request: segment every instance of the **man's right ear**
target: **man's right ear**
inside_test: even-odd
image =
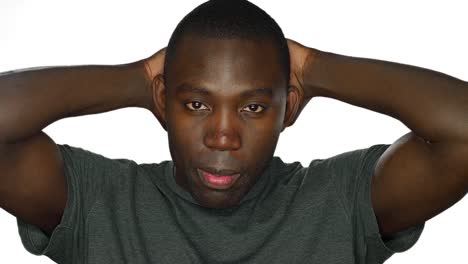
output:
[[[166,89],[163,76],[162,74],[159,74],[153,79],[152,84],[152,93],[154,105],[154,109],[152,109],[152,111],[155,116],[158,120],[162,127],[167,131],[166,124],[165,104],[166,98]]]

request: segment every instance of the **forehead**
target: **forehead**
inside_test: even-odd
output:
[[[224,87],[235,88],[236,86],[243,87],[282,87],[286,85],[282,71],[279,63],[278,50],[270,41],[250,40],[233,38],[225,39],[190,36],[184,37],[178,44],[177,50],[170,65],[170,68],[166,79],[171,87],[177,87],[178,85],[187,83],[207,87]]]

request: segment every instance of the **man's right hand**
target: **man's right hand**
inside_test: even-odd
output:
[[[166,48],[163,48],[151,56],[145,59],[144,60],[146,72],[146,76],[151,83],[155,77],[160,74],[164,74],[164,63],[166,51]]]
[[[152,104],[149,109],[158,120],[163,128],[165,128],[165,125],[161,116],[156,113],[155,108],[155,104],[153,96],[153,92],[154,82],[159,81],[157,78],[158,75],[164,75],[164,63],[166,51],[166,48],[163,48],[151,56],[143,60],[145,66],[147,81],[150,85],[148,85],[148,89],[149,89],[148,93],[151,97]]]

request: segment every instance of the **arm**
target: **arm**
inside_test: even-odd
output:
[[[126,107],[140,107],[152,110],[153,105],[151,84],[152,72],[157,73],[161,58],[160,54],[147,60],[116,66],[90,66],[56,67],[16,71],[0,74],[0,207],[17,217],[28,223],[36,225],[50,235],[61,219],[66,201],[66,187],[62,157],[54,141],[40,130],[59,119],[75,116],[100,113]],[[151,63],[155,63],[152,70],[150,69]]]
[[[304,90],[304,104],[314,96],[325,96],[394,117],[412,130],[390,146],[377,163],[372,183],[372,201],[381,233],[384,237],[427,220],[447,209],[462,198],[468,190],[468,83],[449,76],[422,68],[383,61],[351,57],[328,53],[304,47],[297,43],[290,42],[292,61],[301,61],[295,69],[300,69],[298,78],[293,79],[294,84]],[[306,55],[299,56],[297,50],[301,50]]]
[[[148,87],[142,66],[138,63],[124,65],[112,66],[90,66],[56,67],[6,72],[0,75],[0,143],[14,143],[39,133],[43,128],[56,121],[63,118],[104,112],[124,107],[148,105],[148,94],[142,90]]]

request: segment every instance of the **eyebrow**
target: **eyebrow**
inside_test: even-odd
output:
[[[264,88],[256,88],[247,90],[242,92],[241,95],[242,97],[246,97],[259,96],[267,96],[272,97],[273,95],[273,90],[270,88],[266,87]]]
[[[182,84],[176,88],[178,94],[179,93],[197,93],[205,95],[210,95],[211,93],[210,91],[205,88],[201,87],[197,87],[189,85],[184,83],[185,84]]]
[[[242,92],[240,93],[241,97],[245,97],[260,96],[267,96],[271,97],[273,96],[273,92],[272,88],[266,87],[262,87],[264,88],[259,88],[249,89]],[[212,93],[207,89],[203,87],[192,86],[187,84],[181,84],[181,85],[176,88],[178,89],[176,89],[178,93],[196,93],[204,95],[211,95]]]

